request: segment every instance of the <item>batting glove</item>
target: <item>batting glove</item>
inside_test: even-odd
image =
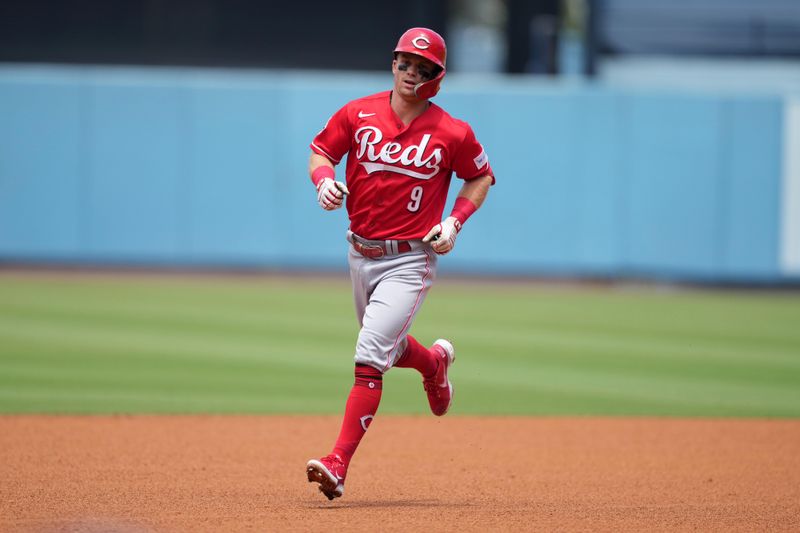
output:
[[[454,247],[457,235],[461,228],[461,223],[453,216],[447,218],[440,223],[434,226],[422,240],[426,243],[430,242],[433,250],[438,254],[443,255],[451,251]]]
[[[349,191],[344,183],[328,178],[323,178],[317,185],[317,197],[319,205],[326,210],[334,210],[342,207],[345,194],[349,194]]]

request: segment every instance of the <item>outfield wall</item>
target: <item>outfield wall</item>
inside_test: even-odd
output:
[[[331,113],[351,98],[385,89],[391,78],[385,75],[187,69],[0,66],[0,259],[10,261],[324,269],[345,269],[345,214],[320,211],[306,171],[309,142]],[[706,281],[778,282],[800,278],[800,98],[760,92],[608,87],[574,82],[547,82],[516,78],[473,78],[449,76],[437,101],[454,115],[469,120],[486,149],[499,180],[483,209],[466,226],[454,254],[441,261],[443,271],[574,276],[629,276]]]

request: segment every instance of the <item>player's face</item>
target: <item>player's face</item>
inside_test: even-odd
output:
[[[391,65],[394,76],[394,91],[405,98],[416,98],[414,91],[414,87],[418,84],[433,79],[436,75],[438,68],[434,63],[420,56],[399,52]]]

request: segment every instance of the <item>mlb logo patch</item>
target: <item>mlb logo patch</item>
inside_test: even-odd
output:
[[[475,166],[479,169],[483,167],[488,164],[488,157],[482,147],[481,146],[482,149],[480,153],[474,160]]]

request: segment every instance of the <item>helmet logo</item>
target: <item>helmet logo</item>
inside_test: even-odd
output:
[[[414,46],[419,49],[424,50],[430,47],[430,42],[428,38],[423,35],[424,36],[420,36],[416,37],[411,41]],[[421,44],[417,41],[421,41],[424,43],[422,44]]]

